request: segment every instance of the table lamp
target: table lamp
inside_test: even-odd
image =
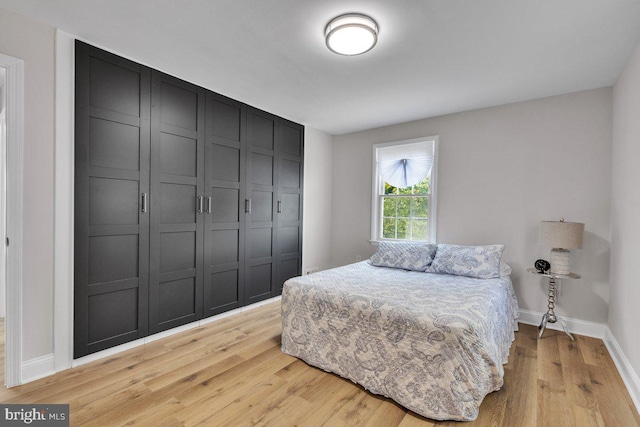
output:
[[[543,246],[548,246],[552,247],[550,254],[550,273],[558,275],[567,275],[571,272],[570,263],[570,253],[569,249],[581,249],[583,244],[584,223],[566,222],[562,219],[559,221],[542,221],[540,225],[539,234],[539,244]]]

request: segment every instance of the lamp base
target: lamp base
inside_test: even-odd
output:
[[[570,251],[565,249],[557,248],[553,248],[550,253],[550,265],[551,263],[550,272],[552,274],[563,275],[567,275],[571,272],[570,267]]]

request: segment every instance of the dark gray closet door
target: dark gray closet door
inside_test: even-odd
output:
[[[300,125],[280,119],[277,142],[277,209],[276,220],[277,256],[276,266],[277,270],[277,280],[275,290],[276,295],[281,294],[283,283],[288,279],[301,274],[302,254],[303,159],[304,127]]]
[[[149,195],[149,143],[150,109],[149,101],[150,79],[149,69],[80,42],[76,43],[75,188],[74,349],[75,358],[148,335],[148,319],[147,310],[148,286],[149,214],[143,211],[143,197]]]
[[[151,157],[150,242],[150,271],[149,322],[150,334],[202,319],[203,284],[204,188],[204,133],[205,90],[153,70],[152,75]]]
[[[245,209],[247,215],[245,297],[245,301],[247,305],[273,296],[274,286],[276,279],[274,222],[275,210],[275,186],[277,170],[275,166],[276,132],[277,124],[276,117],[253,108],[247,108],[247,115],[247,197]]]
[[[208,92],[206,104],[206,135],[205,158],[206,204],[204,278],[204,317],[224,312],[243,305],[244,297],[244,268],[245,220],[244,204],[245,198],[245,130],[246,114],[244,105],[236,101]]]

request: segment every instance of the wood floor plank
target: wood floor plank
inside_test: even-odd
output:
[[[262,353],[260,357],[245,361],[221,373],[207,378],[203,381],[194,381],[190,384],[185,384],[177,389],[175,384],[164,388],[165,392],[175,395],[184,404],[188,406],[204,400],[209,400],[228,395],[230,391],[240,389],[250,393],[253,387],[268,375],[273,374],[293,362],[294,358],[282,354],[278,348],[273,348]]]
[[[538,379],[537,403],[537,412],[536,419],[537,425],[546,426],[558,425],[563,426],[576,426],[576,422],[575,415],[568,404],[564,387],[564,385],[558,385],[554,382],[552,383],[542,379]]]
[[[389,426],[398,426],[406,415],[407,413],[405,409],[389,399],[384,399],[382,403],[371,416],[369,419],[364,422],[363,427],[379,427],[382,419]]]
[[[440,423],[432,422],[428,421],[421,417],[413,413],[407,413],[399,425],[399,427],[430,427],[442,424]]]
[[[589,386],[599,409],[599,411],[594,411],[600,415],[606,425],[621,426],[633,425],[637,420],[633,410],[629,406],[626,401],[615,393],[615,382],[612,376],[617,374],[617,372],[612,372],[597,366],[590,365],[586,365],[589,376]]]
[[[580,407],[575,407],[575,424],[571,424],[580,427],[605,427],[606,425],[600,413],[592,411],[588,409]]]
[[[566,335],[561,336],[555,331],[545,331],[545,336],[541,339],[539,339],[536,351],[537,353],[537,361],[538,379],[545,381],[553,385],[555,390],[559,387],[564,387],[564,382],[562,364],[559,352],[558,343],[558,338],[564,340]]]
[[[469,427],[483,426],[502,426],[506,410],[507,398],[508,393],[503,386],[501,389],[486,396],[481,405],[479,410],[479,414],[477,419],[469,423]]]
[[[205,417],[201,417],[199,413],[195,419],[191,417],[196,411],[190,411],[191,408],[187,408],[188,417],[181,418],[187,425],[204,426],[220,425],[225,426],[237,425],[239,419],[243,419],[246,425],[256,425],[260,424],[260,419],[268,414],[269,411],[278,409],[278,405],[284,399],[276,393],[288,384],[285,381],[278,377],[272,375],[268,377],[262,377],[262,380],[253,386],[250,394],[240,387],[232,389],[228,394],[222,396],[227,403],[223,405],[218,404],[224,400],[219,398],[216,404],[216,409],[207,411]]]
[[[85,405],[81,405],[73,401],[71,418],[74,425],[89,423],[93,420],[98,418],[103,415],[108,419],[113,411],[117,410],[123,405],[129,402],[140,398],[144,396],[150,396],[151,392],[144,384],[138,383],[133,386],[122,389],[119,392],[108,394]]]
[[[73,426],[218,426],[348,426],[459,427],[460,422],[428,420],[407,410],[391,400],[372,394],[348,380],[309,365],[280,351],[280,303],[272,303],[169,337],[15,388],[0,390],[0,403],[69,403]],[[640,427],[640,418],[607,350],[601,340],[579,336],[574,343],[562,332],[547,330],[539,341],[536,326],[521,325],[511,348],[502,388],[484,398],[477,420],[463,424],[470,427],[577,426],[611,426]]]
[[[343,406],[336,410],[334,414],[327,420],[326,425],[331,426],[346,426],[363,425],[382,404],[382,400],[377,398],[364,390],[360,388],[360,392],[355,395],[354,398],[346,402]]]
[[[514,366],[514,370],[505,372],[505,383],[502,388],[506,391],[506,397],[505,412],[503,420],[503,426],[535,426],[536,415],[537,411],[537,368],[536,351],[528,346],[524,347],[517,346],[512,346],[512,351],[509,357]],[[526,372],[526,375],[520,375]]]
[[[137,413],[136,412],[135,416],[126,422],[125,426],[136,426],[145,427],[149,426],[158,427],[181,427],[184,425],[172,415],[183,408],[182,406],[176,399],[172,399],[156,407],[153,407],[146,411]]]
[[[605,345],[603,341],[599,339],[589,337],[577,336],[575,338],[582,350],[581,353],[583,357],[584,363],[596,366],[605,366],[608,360],[611,360]]]
[[[592,391],[591,377],[587,366],[583,361],[583,356],[576,342],[565,340],[559,343],[559,349],[562,362],[567,400],[568,404],[577,406],[588,409],[595,412],[599,411],[598,403]]]
[[[355,398],[360,391],[357,385],[345,387],[349,381],[332,374],[330,374],[318,382],[317,386],[308,393],[302,393],[301,396],[314,405],[314,410],[306,415],[304,419],[300,422],[300,426],[315,426],[324,425],[331,426],[328,421],[340,408]],[[320,423],[319,424],[319,420],[324,420]]]

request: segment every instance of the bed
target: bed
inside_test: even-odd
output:
[[[436,272],[431,264],[416,271],[395,267],[372,265],[371,260],[290,279],[284,285],[282,296],[282,351],[311,365],[339,375],[361,385],[373,393],[388,397],[410,410],[428,418],[443,420],[474,420],[484,396],[503,385],[504,368],[517,327],[518,307],[509,275],[499,272],[491,273],[498,277],[479,278]]]

